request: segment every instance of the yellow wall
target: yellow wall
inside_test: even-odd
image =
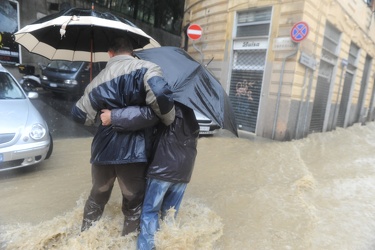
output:
[[[340,97],[338,85],[343,84],[342,75],[341,61],[348,58],[350,43],[353,42],[361,48],[355,79],[355,87],[352,100],[357,100],[359,94],[366,54],[370,55],[373,59],[366,97],[365,106],[369,106],[372,93],[375,64],[375,18],[370,8],[361,0],[245,0],[229,0],[225,1],[209,0],[185,0],[186,12],[183,24],[194,23],[201,25],[203,29],[202,38],[194,43],[201,51],[205,62],[215,58],[209,67],[217,78],[218,77],[225,89],[229,90],[229,77],[232,48],[233,30],[236,12],[248,10],[255,8],[273,6],[272,22],[267,59],[266,73],[269,77],[268,88],[268,92],[263,94],[263,102],[264,113],[270,114],[275,108],[273,103],[278,91],[282,63],[285,57],[289,55],[292,51],[273,51],[272,47],[275,38],[290,36],[291,27],[300,20],[308,23],[310,28],[308,37],[300,43],[298,54],[286,62],[285,67],[281,97],[284,106],[279,113],[286,124],[289,118],[288,104],[292,100],[300,100],[305,77],[306,67],[298,62],[301,52],[313,57],[319,62],[321,55],[325,27],[327,21],[334,25],[342,34],[335,77],[329,102],[336,103]],[[194,42],[190,41],[188,51],[195,59],[200,60],[200,53],[192,46]],[[314,96],[318,70],[315,69],[312,94],[310,100],[314,101]],[[265,116],[260,116],[260,123],[266,126],[272,119]]]

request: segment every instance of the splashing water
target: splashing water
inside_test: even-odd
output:
[[[106,214],[87,231],[80,232],[81,223],[83,211],[84,202],[82,198],[78,203],[76,208],[62,216],[58,216],[50,220],[41,222],[35,225],[23,224],[1,226],[2,249],[57,249],[68,250],[75,249],[79,250],[94,249],[136,249],[136,233],[129,234],[125,237],[120,236],[122,229],[123,217],[121,213],[121,204],[117,203],[109,203],[106,208]],[[172,214],[167,216],[168,226],[165,221],[161,223],[161,228],[156,237],[156,246],[161,249],[198,249],[212,249],[213,244],[222,234],[223,225],[219,216],[195,201],[187,201],[181,209],[179,218],[175,220]],[[201,227],[195,227],[198,223]]]
[[[155,240],[157,249],[201,249],[205,250],[260,249],[334,250],[339,249],[370,250],[375,248],[375,143],[375,123],[369,123],[365,126],[359,125],[326,133],[317,133],[301,140],[287,142],[241,139],[221,134],[211,137],[198,139],[198,155],[192,180],[189,184],[177,218],[172,217],[174,210],[162,223]],[[116,187],[102,218],[88,231],[80,232],[84,201],[91,186],[90,167],[88,163],[91,138],[56,140],[53,158],[34,168],[0,175],[0,245],[2,249],[136,249],[136,233],[121,238],[123,217],[121,213],[120,194]]]

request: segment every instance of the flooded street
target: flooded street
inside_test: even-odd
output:
[[[216,136],[199,138],[198,155],[192,180],[188,187],[177,220],[169,219],[162,227],[156,239],[157,249],[218,249],[222,250],[243,249],[287,249],[300,250],[375,249],[375,243],[375,138],[375,123],[369,123],[365,126],[356,125],[347,129],[338,129],[332,132],[313,134],[302,140],[287,142],[279,142],[256,139],[235,138],[222,131]],[[89,159],[91,137],[56,139],[52,158],[32,168],[0,173],[0,249],[135,249],[135,235],[120,237],[123,219],[120,209],[120,193],[116,182],[113,194],[101,220],[87,232],[80,233],[83,205],[91,186]]]

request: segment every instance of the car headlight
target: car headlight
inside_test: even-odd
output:
[[[41,124],[34,124],[33,126],[32,124],[31,130],[29,134],[32,139],[37,140],[38,140],[44,137],[46,133],[46,131],[45,127]]]
[[[41,79],[46,81],[47,79],[48,81],[48,77],[44,75],[43,76],[42,74]]]
[[[66,84],[77,85],[78,82],[76,80],[72,80],[68,79],[69,80],[65,80],[64,83]]]

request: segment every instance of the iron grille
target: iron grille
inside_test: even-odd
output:
[[[311,132],[322,132],[323,130],[326,108],[327,110],[327,105],[331,105],[328,102],[329,93],[332,80],[332,76],[337,60],[336,52],[338,51],[339,42],[341,33],[335,28],[331,24],[327,23],[326,25],[322,51],[322,56],[319,68],[318,78],[312,112],[309,130]]]
[[[354,77],[350,72],[347,72],[345,76],[344,84],[339,109],[337,120],[337,126],[341,127],[345,127],[348,125],[346,124],[345,123],[345,119],[348,108],[348,104],[350,100],[350,93],[351,87]]]
[[[230,91],[229,95],[234,111],[239,128],[251,132],[255,132],[258,113],[263,75],[266,52],[265,50],[252,50],[250,51],[235,51],[230,86]]]

